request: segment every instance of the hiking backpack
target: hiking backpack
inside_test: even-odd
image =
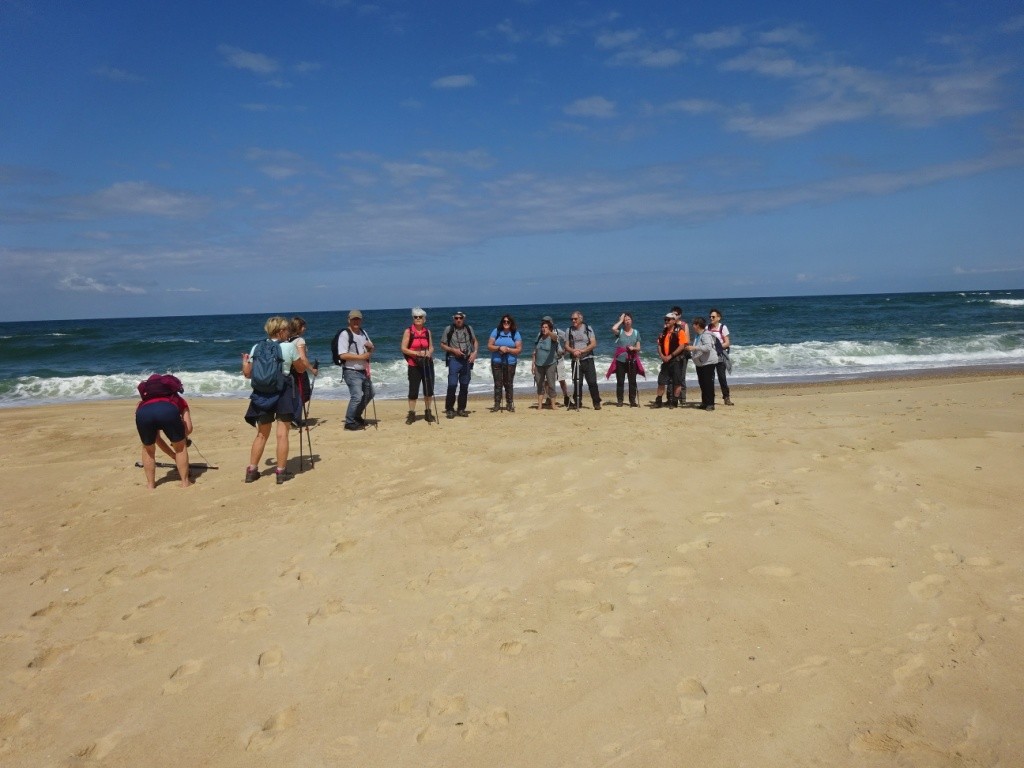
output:
[[[265,394],[272,394],[280,392],[285,389],[285,375],[282,369],[283,365],[283,356],[279,342],[269,339],[264,339],[256,345],[251,358],[251,384],[254,391]]]
[[[157,398],[167,398],[183,392],[183,385],[177,377],[169,374],[153,374],[145,381],[139,383],[137,387],[142,400],[145,401]]]

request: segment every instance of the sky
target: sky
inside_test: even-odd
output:
[[[293,312],[373,308],[993,289],[1024,287],[1024,10],[1019,0],[893,0],[696,3],[546,0],[387,0],[105,1],[0,0],[0,320]]]

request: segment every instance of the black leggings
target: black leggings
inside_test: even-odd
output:
[[[637,397],[636,364],[628,360],[624,362],[617,362],[615,371],[616,377],[616,396],[619,403],[623,402],[624,388],[624,381],[628,375],[629,385],[629,402],[632,404],[636,403]]]
[[[726,400],[730,398],[730,392],[727,380],[727,363],[723,360],[716,364],[717,375],[722,396]]]
[[[502,392],[504,391],[507,404],[513,402],[513,384],[515,376],[517,363],[497,363],[492,361],[491,365],[494,382],[494,396],[496,403],[500,402],[502,396]]]

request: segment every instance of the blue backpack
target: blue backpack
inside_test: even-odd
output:
[[[282,369],[283,363],[283,356],[279,342],[269,339],[264,339],[256,345],[251,360],[251,379],[252,389],[256,392],[264,394],[277,394],[285,389],[285,375]]]

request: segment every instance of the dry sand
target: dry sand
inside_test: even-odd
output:
[[[638,766],[1020,766],[1024,761],[1023,376],[994,375],[736,391],[737,406],[714,412],[607,408],[599,413],[537,412],[524,397],[516,414],[490,414],[479,401],[471,418],[405,426],[403,402],[378,402],[379,430],[342,432],[342,402],[314,402],[316,466],[278,488],[269,476],[250,486],[241,482],[253,431],[242,422],[244,402],[192,400],[197,445],[220,469],[201,472],[191,489],[182,489],[160,469],[156,491],[145,490],[130,402],[110,402],[0,410],[4,501],[0,531],[0,763],[4,766]]]

